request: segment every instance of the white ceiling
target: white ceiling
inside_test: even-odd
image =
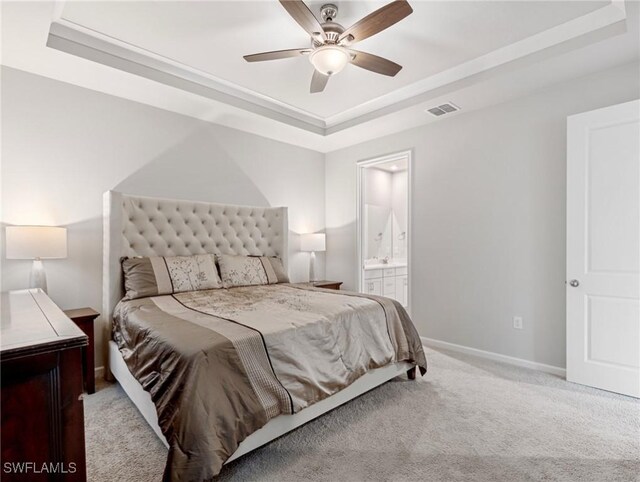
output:
[[[333,79],[324,94],[307,94],[311,67],[305,58],[248,64],[241,59],[244,54],[306,45],[307,36],[277,2],[50,2],[2,2],[2,64],[62,81],[324,152],[441,119],[424,113],[427,108],[449,101],[463,108],[444,119],[520,96],[559,82],[640,59],[639,30],[640,3],[634,1],[594,2],[429,2],[410,0],[415,13],[386,31],[357,45],[360,49],[386,57],[405,65],[398,77],[390,79],[350,66]],[[386,2],[342,2],[338,21],[347,26]],[[322,2],[310,2],[316,12]]]
[[[378,75],[351,65],[330,80],[324,93],[309,94],[309,85],[313,69],[306,57],[258,63],[247,63],[241,56],[252,53],[293,48],[307,48],[310,44],[310,38],[277,1],[176,2],[69,2],[64,5],[61,17],[65,20],[211,75],[219,79],[266,96],[319,118],[328,118],[401,88],[598,9],[610,3],[606,1],[533,2],[421,1],[411,0],[414,13],[389,29],[358,44],[356,48],[388,58],[402,65],[404,69],[394,78]],[[340,2],[337,21],[347,27],[389,1]],[[318,18],[321,2],[313,1],[308,4]]]

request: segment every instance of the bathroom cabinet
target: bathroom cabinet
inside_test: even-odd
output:
[[[383,296],[395,299],[406,307],[408,302],[407,290],[408,286],[407,266],[403,267],[398,267],[375,269],[366,269],[364,272],[364,292],[368,294]]]

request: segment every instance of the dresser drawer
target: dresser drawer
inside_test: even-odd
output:
[[[383,270],[384,272],[384,277],[392,277],[396,275],[396,273],[395,268],[387,268]]]
[[[406,275],[408,274],[408,269],[405,265],[405,267],[400,267],[396,268],[396,274],[397,276]]]
[[[371,279],[382,278],[383,274],[383,270],[381,269],[374,269],[372,270],[365,270],[364,273],[364,279]]]

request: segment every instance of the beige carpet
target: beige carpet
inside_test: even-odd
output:
[[[603,482],[640,480],[640,404],[638,400],[572,384],[551,375],[458,354],[430,349],[427,354],[430,365],[428,374],[418,382],[398,379],[374,390],[225,467],[219,480],[314,481],[534,481],[586,481]],[[166,451],[118,385],[102,384],[99,391],[85,399],[88,475],[90,481],[156,481],[161,479]]]

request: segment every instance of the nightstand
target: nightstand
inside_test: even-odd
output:
[[[63,311],[88,337],[89,341],[88,346],[83,348],[83,356],[82,362],[84,378],[84,383],[87,393],[92,394],[95,392],[94,349],[94,321],[100,314],[91,308],[82,308]]]
[[[319,281],[305,283],[301,283],[303,284],[321,288],[337,290],[340,290],[340,288],[343,283],[344,282],[339,281],[321,280]]]

